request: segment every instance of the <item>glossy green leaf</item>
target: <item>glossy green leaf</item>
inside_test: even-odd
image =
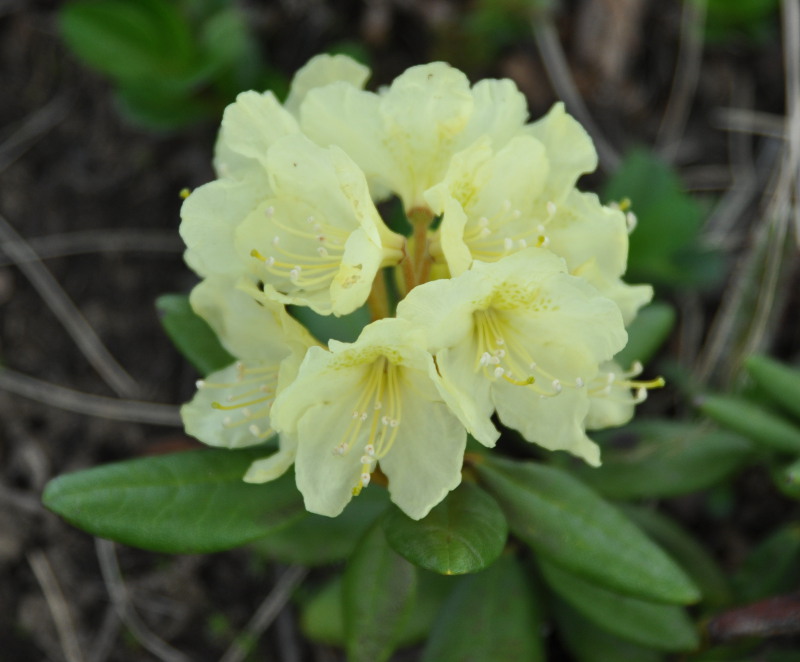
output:
[[[463,483],[423,519],[418,521],[412,520],[395,507],[384,521],[384,527],[387,539],[394,550],[416,565],[440,574],[453,575],[475,572],[488,566],[498,558],[504,547],[508,533],[508,526],[502,511],[491,496],[474,484]]]
[[[302,498],[295,486],[292,472],[275,481],[259,485],[244,483],[241,478],[252,461],[268,454],[264,447],[241,450],[199,450],[120,462],[60,476],[47,485],[42,498],[45,506],[75,526],[97,536],[150,550],[172,553],[205,553],[228,549],[248,543],[290,523],[304,513]]]
[[[161,322],[169,337],[184,357],[204,376],[231,364],[235,359],[222,346],[210,326],[192,310],[188,296],[176,294],[167,294],[159,297],[156,301],[156,307],[162,313]]]
[[[706,395],[699,400],[698,407],[707,416],[721,425],[750,439],[759,445],[772,450],[791,453],[800,453],[800,427],[793,425],[767,409],[744,398],[725,395]]]
[[[800,581],[800,522],[793,522],[776,530],[752,550],[735,576],[733,581],[737,596],[741,602],[754,602],[785,592]]]
[[[626,368],[637,361],[646,363],[653,357],[669,336],[674,326],[676,317],[674,308],[669,304],[662,302],[654,302],[640,310],[635,318],[628,328],[628,342],[625,348],[615,356],[615,361]]]
[[[750,356],[745,362],[745,366],[748,373],[758,385],[764,391],[777,403],[788,412],[800,419],[800,369],[789,367],[779,362],[764,356]]]
[[[346,648],[349,662],[383,662],[391,656],[413,610],[417,586],[417,571],[415,567],[392,550],[385,538],[382,525],[377,522],[359,543],[345,570],[343,590],[344,620],[346,639]]]
[[[342,601],[343,585],[342,577],[338,574],[320,590],[304,607],[301,614],[300,625],[304,634],[314,641],[324,644],[343,647],[346,642]],[[444,602],[454,587],[458,579],[418,570],[417,592],[411,614],[393,645],[398,648],[418,643],[427,637]]]
[[[70,48],[85,62],[96,69],[121,81],[134,80],[157,75],[166,76],[185,70],[192,65],[194,46],[188,24],[173,3],[162,0],[104,0],[100,2],[91,0],[66,3],[59,16],[61,32]]]
[[[753,456],[753,445],[747,440],[731,432],[711,429],[705,426],[661,420],[639,421],[611,435],[612,440],[617,436],[633,446],[623,449],[604,448],[601,468],[592,468],[585,465],[575,466],[572,472],[583,481],[605,496],[614,499],[626,499],[673,496],[692,492],[710,487],[725,479],[745,464]]]
[[[681,569],[636,526],[597,494],[574,477],[563,471],[546,465],[486,457],[475,464],[480,480],[495,497],[506,515],[511,531],[543,557],[608,588],[639,597],[669,603],[690,603],[700,598],[698,590]]]
[[[643,647],[618,637],[596,625],[562,600],[556,598],[553,602],[553,611],[562,640],[577,662],[662,662],[664,653]]]
[[[295,522],[253,543],[254,549],[265,557],[285,563],[296,563],[313,566],[331,563],[349,558],[366,531],[389,506],[389,499],[386,490],[376,486],[366,490],[350,502],[342,513],[336,517],[331,517],[309,514]]]
[[[732,596],[727,578],[717,563],[694,537],[666,515],[648,508],[622,504],[618,506],[622,512],[639,526],[676,561],[689,576],[701,592],[704,602],[712,606],[718,606],[731,602]]]
[[[462,578],[441,611],[422,656],[422,662],[543,662],[546,658],[542,647],[540,616],[535,597],[522,569],[513,557],[504,556],[488,568],[478,573]]]
[[[654,603],[619,594],[597,585],[540,558],[539,564],[546,581],[555,592],[585,617],[611,633],[640,645],[666,651],[685,651],[697,648],[699,641],[696,629],[682,607]]]

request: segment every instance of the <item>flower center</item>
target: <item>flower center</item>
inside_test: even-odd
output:
[[[262,263],[262,268],[273,277],[288,281],[298,289],[314,288],[333,279],[339,269],[348,234],[343,230],[309,215],[306,219],[305,228],[297,227],[276,218],[274,207],[268,206],[264,211],[271,226],[280,231],[273,236],[271,249],[267,255],[256,249],[251,250],[250,255]]]
[[[556,205],[552,202],[547,203],[547,217],[537,225],[531,218],[523,223],[516,223],[522,216],[520,209],[513,209],[511,201],[505,200],[499,209],[491,216],[482,216],[477,219],[470,219],[464,233],[464,239],[474,259],[493,263],[512,252],[532,246],[537,247],[547,247],[550,242],[545,228],[557,211]]]
[[[353,495],[358,495],[362,489],[368,485],[377,462],[391,450],[400,428],[402,403],[399,385],[400,367],[388,360],[385,356],[380,356],[367,370],[360,385],[361,391],[341,443],[333,449],[334,454],[342,456],[350,452],[353,447],[363,445],[363,453],[360,459],[361,465],[361,475],[353,490]]]
[[[268,417],[274,398],[278,372],[277,366],[259,366],[248,367],[239,361],[236,365],[236,378],[234,382],[225,383],[197,380],[197,390],[214,389],[235,390],[225,397],[222,402],[212,401],[211,408],[231,412],[222,419],[222,426],[226,429],[247,425],[250,433],[259,440],[265,440],[273,435],[274,431],[269,427],[262,428],[255,422]]]
[[[526,347],[523,338],[504,319],[502,314],[491,308],[474,312],[476,347],[475,371],[482,370],[485,376],[493,381],[501,378],[512,384],[529,387],[543,397],[552,397],[558,395],[566,387],[580,388],[584,386],[584,379],[578,378],[573,382],[562,381],[540,367]]]

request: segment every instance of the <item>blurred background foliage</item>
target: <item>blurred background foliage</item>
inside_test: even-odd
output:
[[[381,492],[367,491],[337,521],[301,514],[287,481],[275,487],[271,501],[246,501],[246,510],[264,515],[245,552],[227,552],[202,561],[123,549],[123,568],[135,586],[130,604],[149,615],[144,632],[128,614],[109,609],[105,618],[130,633],[109,635],[110,648],[95,637],[98,596],[121,585],[109,572],[108,550],[96,552],[103,574],[77,568],[73,557],[92,556],[91,543],[54,524],[20,539],[18,555],[0,556],[8,569],[23,567],[28,574],[0,594],[9,605],[9,659],[33,659],[43,651],[54,659],[70,649],[38,597],[35,545],[46,550],[67,590],[75,591],[77,646],[93,644],[94,660],[183,660],[147,637],[150,628],[195,659],[243,659],[328,660],[351,659],[622,662],[663,660],[800,661],[797,591],[800,583],[800,392],[797,254],[797,154],[799,73],[781,63],[800,60],[798,3],[791,0],[572,0],[519,0],[241,3],[230,0],[78,0],[0,15],[9,44],[52,43],[26,26],[44,20],[78,64],[81,101],[90,111],[104,93],[112,95],[120,124],[98,111],[75,124],[46,152],[26,163],[16,143],[37,132],[14,115],[0,147],[3,211],[41,220],[24,233],[44,256],[48,234],[129,223],[142,247],[145,230],[176,232],[179,189],[208,181],[211,144],[222,110],[243,89],[271,89],[282,98],[294,71],[316,52],[346,52],[374,68],[374,89],[416,62],[444,58],[471,76],[511,76],[526,94],[535,117],[560,96],[594,136],[602,169],[581,182],[608,203],[627,204],[635,216],[627,281],[654,283],[657,296],[630,327],[630,345],[616,358],[625,367],[642,360],[649,375],[666,374],[669,388],[652,396],[631,425],[594,435],[603,448],[604,465],[595,471],[561,454],[544,454],[508,434],[502,450],[533,463],[530,476],[588,488],[586,502],[610,528],[630,525],[635,546],[651,540],[696,587],[700,600],[627,593],[590,575],[579,559],[557,565],[559,554],[525,529],[525,517],[548,517],[535,493],[509,489],[501,466],[471,469],[512,533],[498,561],[497,536],[476,546],[488,550],[471,575],[444,577],[439,534],[464,534],[456,518],[439,514],[428,531],[398,519]],[[158,309],[166,332],[195,369],[180,368],[163,344],[152,362],[141,362],[143,337],[130,336],[150,315],[149,346],[158,325],[150,304],[156,294],[191,287],[173,244],[169,279],[159,265],[103,262],[114,283],[109,297],[129,296],[131,317],[96,314],[95,323],[117,340],[115,354],[136,367],[150,397],[176,402],[189,398],[193,379],[230,360],[181,294],[159,297]],[[49,395],[31,415],[2,399],[10,446],[3,489],[20,499],[40,492],[45,480],[67,469],[194,446],[186,438],[153,438],[152,426],[89,430],[51,413]],[[33,291],[20,290],[3,315],[3,365],[56,381],[82,373],[52,355],[14,350],[31,339]],[[286,589],[274,638],[249,621],[264,593],[277,594],[292,562],[315,568],[297,591]],[[172,531],[166,526],[160,551],[208,551],[246,542],[220,531]],[[67,517],[101,535],[147,547],[113,517],[110,525],[78,499]],[[20,440],[57,438],[62,426],[72,435],[60,450],[47,450],[43,469],[30,469]],[[43,104],[42,93],[8,75],[7,113]],[[56,188],[37,188],[45,211],[14,195],[46,172],[48,158],[58,164]],[[204,599],[178,609],[180,590],[170,593],[174,615],[164,617],[148,596],[176,584]],[[91,290],[96,264],[74,285],[80,266],[74,262],[52,265],[78,299]],[[93,156],[59,162],[57,151],[84,139],[100,144]],[[353,319],[332,330],[320,319],[304,320],[318,337],[352,337]],[[21,58],[8,50],[2,55],[32,81],[45,54]],[[453,513],[478,511],[490,520],[494,510],[461,493]],[[149,506],[114,504],[128,509],[123,525],[147,519]],[[161,458],[139,458],[128,477],[147,476]],[[2,239],[6,263],[23,262],[6,231]],[[82,158],[98,159],[85,181],[73,182]],[[102,178],[104,166],[129,159],[118,180]],[[205,455],[209,473],[226,467],[225,461]],[[63,501],[86,486],[64,483]],[[143,209],[141,196],[167,201]],[[57,79],[52,63],[39,80]],[[120,448],[106,440],[132,434]],[[372,612],[361,615],[365,595],[372,600]],[[190,514],[197,502],[187,499],[179,507]],[[97,377],[79,377],[88,392]],[[52,420],[41,432],[36,417]],[[99,203],[86,212],[86,197]]]

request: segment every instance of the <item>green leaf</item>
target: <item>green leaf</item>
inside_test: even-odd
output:
[[[157,75],[166,76],[184,71],[191,67],[195,52],[192,38],[188,24],[175,5],[164,0],[90,0],[67,3],[59,15],[61,32],[70,48],[85,62],[96,69],[123,82]]]
[[[800,499],[800,458],[787,467],[773,472],[773,480],[780,491],[785,495],[794,499]]]
[[[564,570],[540,558],[539,564],[546,581],[554,591],[585,617],[613,634],[640,645],[666,651],[683,651],[695,649],[699,644],[698,635],[693,624],[681,607],[650,602],[615,593]]]
[[[627,279],[632,282],[650,282],[674,287],[707,286],[717,280],[721,273],[719,256],[698,247],[697,236],[702,223],[703,211],[694,199],[687,195],[677,174],[664,162],[650,152],[639,149],[628,154],[605,188],[604,197],[611,200],[630,199],[639,223],[631,235]]]
[[[422,662],[545,662],[545,657],[540,634],[541,630],[539,610],[533,593],[519,564],[513,557],[504,556],[485,570],[461,579],[442,609],[422,656]]]
[[[229,365],[235,360],[222,346],[210,326],[192,310],[188,296],[177,294],[167,294],[159,297],[156,301],[156,307],[162,313],[161,322],[166,332],[181,354],[204,376]]]
[[[349,662],[383,662],[391,656],[413,610],[417,585],[417,572],[415,567],[393,551],[386,541],[381,523],[376,523],[358,545],[345,571],[343,591],[344,619],[346,638],[346,648]]]
[[[663,653],[645,648],[615,636],[586,618],[562,600],[556,598],[553,602],[554,614],[563,642],[578,662],[661,662],[664,657]]]
[[[371,525],[389,506],[388,493],[383,489],[377,487],[362,491],[358,498],[352,499],[343,512],[337,517],[328,517],[310,514],[254,543],[253,546],[257,552],[271,559],[286,563],[296,563],[313,566],[345,560],[351,556],[357,544]]]
[[[304,634],[316,642],[336,646],[345,646],[344,618],[342,600],[343,587],[342,575],[337,575],[328,583],[306,604],[301,613],[300,625]],[[398,648],[418,643],[427,637],[442,605],[458,580],[433,573],[418,571],[417,593],[412,612],[393,645]]]
[[[347,315],[337,317],[332,315],[319,315],[309,308],[300,306],[288,306],[289,312],[300,322],[322,343],[326,343],[331,339],[347,342],[355,342],[363,328],[370,322],[370,313],[365,306]]]
[[[707,416],[721,425],[750,439],[765,448],[788,453],[800,453],[800,428],[793,425],[761,406],[741,397],[724,395],[705,395],[699,399],[698,408]]]
[[[754,381],[777,403],[789,413],[800,418],[800,370],[788,367],[767,357],[761,356],[750,356],[745,362],[745,368]]]
[[[647,363],[655,354],[669,336],[675,323],[675,310],[671,305],[661,302],[654,302],[640,310],[635,318],[628,328],[628,342],[625,348],[614,357],[616,362],[626,368],[636,361]]]
[[[45,506],[74,525],[94,535],[149,550],[172,553],[206,553],[233,548],[260,538],[300,517],[304,512],[302,499],[294,484],[293,474],[289,473],[273,482],[259,485],[244,483],[241,478],[252,461],[267,454],[264,447],[242,450],[199,450],[126,461],[64,475],[49,482],[42,497]]]
[[[537,552],[551,561],[611,589],[642,598],[671,603],[690,603],[700,598],[698,590],[681,569],[622,514],[580,481],[559,469],[539,464],[483,457],[475,466],[481,480],[495,497],[506,515],[511,531]]]
[[[742,603],[755,602],[785,592],[788,588],[796,586],[800,578],[800,523],[794,522],[778,529],[754,548],[734,577],[733,582],[737,596]]]
[[[384,520],[384,529],[388,542],[398,553],[417,566],[446,575],[454,575],[475,572],[488,566],[498,558],[504,547],[508,532],[508,526],[501,510],[492,497],[474,484],[463,483],[423,519],[418,521],[409,518],[395,507]]]
[[[605,496],[614,499],[629,499],[680,495],[707,488],[723,480],[746,463],[754,455],[751,443],[735,434],[688,423],[681,423],[664,420],[640,421],[613,433],[612,437],[638,440],[633,447],[624,450],[607,449],[602,452],[602,467],[575,466],[572,470],[581,480]]]
[[[621,511],[638,525],[678,563],[701,591],[704,602],[712,606],[719,606],[731,602],[732,594],[726,577],[719,566],[702,545],[672,519],[652,509],[624,504],[619,504]]]

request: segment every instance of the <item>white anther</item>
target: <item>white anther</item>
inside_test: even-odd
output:
[[[513,246],[513,241],[512,239],[508,237],[504,239],[504,246],[506,251],[508,251],[512,250]]]
[[[644,402],[647,398],[648,395],[646,387],[639,387],[636,392],[636,399],[638,403]]]
[[[504,369],[501,367],[496,367],[493,374],[495,378],[499,378],[503,376],[505,373]]]
[[[273,256],[269,256],[265,262],[265,263],[268,267],[272,267],[273,266],[275,262],[275,258]]]
[[[397,419],[391,419],[389,424],[391,428],[396,428],[399,424],[400,421]]]
[[[486,228],[489,224],[489,220],[487,217],[483,216],[479,218],[478,222],[478,226],[482,228]]]
[[[202,389],[205,385],[205,381],[201,379],[198,379],[196,382],[196,388],[198,389]]]
[[[489,362],[492,357],[491,356],[488,352],[484,352],[481,356],[479,363],[482,366],[486,366]]]
[[[277,235],[275,235],[272,240],[272,244],[275,246],[278,246],[280,242],[280,237]]]
[[[499,345],[504,345],[505,343],[504,339],[502,337],[498,337],[496,338],[495,339],[495,344],[501,346]]]
[[[335,447],[332,451],[334,455],[343,455],[345,451],[345,445],[343,444],[339,444],[339,445]]]
[[[552,201],[548,201],[548,202],[546,206],[547,210],[549,216],[554,216],[557,210],[556,204]]]
[[[584,380],[582,378],[578,377],[575,381],[575,386],[579,388],[583,387],[585,384]]]
[[[368,465],[375,459],[367,455],[365,455],[360,458],[360,462],[361,462],[363,466],[364,464]]]
[[[484,227],[479,234],[479,238],[483,238],[487,237],[491,235],[491,231],[488,227]]]
[[[380,401],[376,401],[373,406],[374,410],[378,410],[382,409],[382,402]]]
[[[498,349],[494,351],[494,356],[498,357],[496,358],[501,358],[505,357],[506,353],[504,349]]]
[[[364,448],[364,452],[368,455],[372,457],[374,457],[375,451],[374,445],[370,444],[367,444]]]
[[[545,228],[543,224],[539,224],[537,227],[537,231],[539,235],[539,236],[543,236],[545,233]]]
[[[321,246],[317,248],[317,252],[320,257],[326,257],[328,256],[328,252],[326,248],[322,246]]]
[[[362,487],[367,487],[370,481],[370,474],[368,473],[362,473],[360,478]]]
[[[246,407],[242,409],[242,414],[244,418],[250,418],[252,413],[250,409]]]
[[[362,421],[366,421],[368,417],[368,416],[367,412],[363,412],[360,417],[361,422]]]
[[[388,426],[390,423],[390,419],[388,416],[384,416],[381,418],[381,422],[384,426]]]
[[[540,247],[546,248],[550,245],[550,241],[549,237],[545,236],[544,235],[541,242]]]
[[[537,363],[535,362],[531,362],[529,365],[529,369],[531,370],[535,370],[537,367]]]
[[[641,362],[637,360],[632,364],[631,368],[631,372],[632,372],[634,376],[639,374],[643,371],[643,366]]]
[[[625,217],[627,228],[629,234],[633,232],[636,227],[638,223],[638,220],[636,216],[633,212],[630,211],[626,213]]]
[[[230,416],[225,416],[223,419],[223,425],[226,426],[230,426],[233,422]]]
[[[254,424],[251,424],[248,429],[251,434],[256,437],[260,436],[261,432],[258,426]]]
[[[519,239],[517,243],[519,248],[523,249],[527,248],[528,245],[526,240],[524,239]]]
[[[315,223],[315,219],[313,215],[307,217],[306,221],[309,225],[313,225]]]
[[[553,390],[557,393],[560,393],[562,390],[562,386],[559,380],[555,378],[552,382],[552,386]]]
[[[358,410],[354,410],[352,414],[352,419],[356,419],[360,417],[360,413]]]
[[[274,212],[275,211],[273,206],[268,206],[265,210],[265,214],[268,218],[269,217],[273,216]]]
[[[606,380],[608,385],[612,385],[616,378],[616,377],[615,373],[611,372],[607,374]]]
[[[495,355],[491,355],[493,356],[490,356],[487,363],[490,365],[499,365],[501,361],[499,357]]]
[[[294,282],[298,281],[300,277],[301,267],[297,266],[296,266],[289,271],[290,280]]]

